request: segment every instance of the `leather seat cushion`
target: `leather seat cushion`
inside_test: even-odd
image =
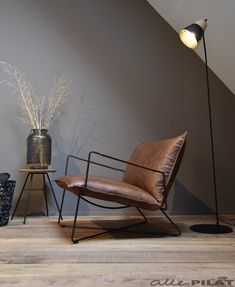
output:
[[[159,209],[159,205],[156,199],[148,192],[140,188],[125,182],[115,180],[103,177],[93,176],[89,176],[88,181],[87,187],[86,191],[83,186],[84,186],[85,176],[79,175],[66,175],[55,180],[58,185],[63,188],[72,192],[77,195],[86,196],[103,200],[115,202],[122,204],[141,208],[151,210],[155,210]]]

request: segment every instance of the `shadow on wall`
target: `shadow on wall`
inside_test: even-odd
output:
[[[208,214],[214,214],[214,211],[203,202],[196,197],[186,189],[182,183],[176,179],[174,184],[174,188],[172,205],[171,214],[185,214],[189,215]]]
[[[106,133],[106,122],[102,119],[100,119],[95,109],[87,107],[84,97],[82,95],[79,101],[76,105],[67,105],[63,110],[63,116],[59,118],[56,124],[58,127],[52,130],[53,146],[54,151],[52,160],[53,164],[58,170],[56,177],[64,175],[65,171],[65,166],[67,157],[69,154],[81,157],[87,159],[89,151],[96,149],[96,146],[108,141],[108,137]],[[86,163],[76,160],[71,159],[69,162],[68,174],[80,174],[85,172]],[[66,193],[66,198],[64,206],[64,214],[71,214],[71,210],[73,210],[74,196],[70,193]],[[90,207],[86,202],[82,201],[81,204],[81,209],[84,215],[90,214]],[[60,202],[62,194],[62,190],[56,185],[54,185],[55,190],[58,190],[57,194]],[[54,206],[54,213],[57,212],[55,205]],[[52,197],[51,203],[53,203],[53,199]]]

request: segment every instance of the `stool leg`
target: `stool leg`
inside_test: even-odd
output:
[[[48,173],[45,173],[45,174],[47,177],[48,181],[50,185],[50,188],[52,192],[56,205],[59,213],[59,217],[63,220],[59,206],[55,195],[51,181],[49,176]]]
[[[46,211],[47,217],[49,215],[48,210],[48,205],[47,196],[46,183],[45,179],[45,175],[43,172],[42,176],[43,174],[43,180],[44,194],[46,207]]]
[[[28,194],[25,206],[24,219],[23,224],[27,223],[26,222],[26,219],[28,211],[30,196],[32,187],[33,173],[29,173],[30,175],[30,184],[28,192]]]
[[[28,181],[29,173],[28,173],[23,185],[23,186],[21,190],[21,192],[18,199],[12,215],[11,220],[13,220],[15,213],[18,207],[18,205],[19,203],[25,188],[27,181]]]

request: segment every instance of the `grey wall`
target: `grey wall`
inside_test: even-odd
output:
[[[198,56],[180,43],[177,33],[161,18],[147,2],[140,0],[102,0],[96,1],[86,0],[40,0],[36,1],[26,0],[1,0],[0,5],[0,34],[1,38],[0,53],[1,60],[7,61],[17,66],[26,73],[34,88],[41,93],[48,93],[54,75],[61,73],[73,78],[73,95],[63,107],[63,113],[49,132],[53,138],[53,167],[57,169],[56,177],[63,174],[66,155],[70,153],[86,156],[88,151],[93,149],[127,159],[135,146],[141,140],[156,140],[174,136],[187,130],[189,132],[187,148],[182,166],[170,196],[170,207],[173,213],[196,213],[209,210],[213,206],[208,117],[203,63]],[[233,174],[235,172],[231,155],[235,142],[232,124],[234,120],[235,97],[219,80],[214,74],[210,73],[213,98],[213,114],[215,134],[216,163],[218,174],[218,187],[221,212],[234,212]],[[17,181],[15,198],[19,193],[24,177],[18,173],[17,169],[25,166],[26,140],[30,127],[24,124],[19,118],[21,114],[17,96],[11,94],[8,88],[0,87],[1,96],[0,119],[1,140],[0,145],[0,170],[10,172]],[[31,199],[31,213],[44,209],[41,193],[35,192]],[[85,203],[82,207],[82,214],[95,214],[102,211],[89,207]],[[74,199],[71,194],[66,200],[66,213],[72,213]],[[75,173],[77,169],[82,170],[81,166],[73,164],[70,171]],[[102,170],[100,174],[120,178],[119,175],[108,173]],[[54,214],[55,208],[51,199],[50,209]],[[62,191],[56,188],[59,199]]]

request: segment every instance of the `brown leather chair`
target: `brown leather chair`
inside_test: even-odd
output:
[[[120,208],[135,207],[145,220],[138,223],[145,223],[147,219],[140,209],[152,210],[153,211],[159,210],[164,214],[178,232],[169,235],[181,235],[180,230],[166,213],[166,209],[167,197],[180,165],[184,152],[187,132],[183,134],[173,138],[155,142],[147,142],[139,144],[133,153],[129,161],[122,160],[111,156],[95,152],[95,151],[90,152],[87,160],[71,155],[67,157],[65,176],[57,179],[56,183],[64,189],[61,204],[61,214],[63,206],[65,193],[66,189],[77,196],[77,202],[71,239],[73,243],[77,243],[81,240],[103,234],[107,232],[120,230],[118,229],[110,230],[90,236],[75,239],[75,231],[78,212],[80,199],[99,207],[115,209]],[[125,172],[122,181],[119,181],[104,177],[89,175],[89,169],[91,164],[93,164],[118,171]],[[87,162],[86,175],[67,175],[69,163],[70,159],[76,159]],[[92,160],[91,159],[94,155],[122,163],[127,164],[126,170],[124,170]],[[87,199],[89,197],[114,202],[124,205],[125,206],[111,207],[98,204]]]

